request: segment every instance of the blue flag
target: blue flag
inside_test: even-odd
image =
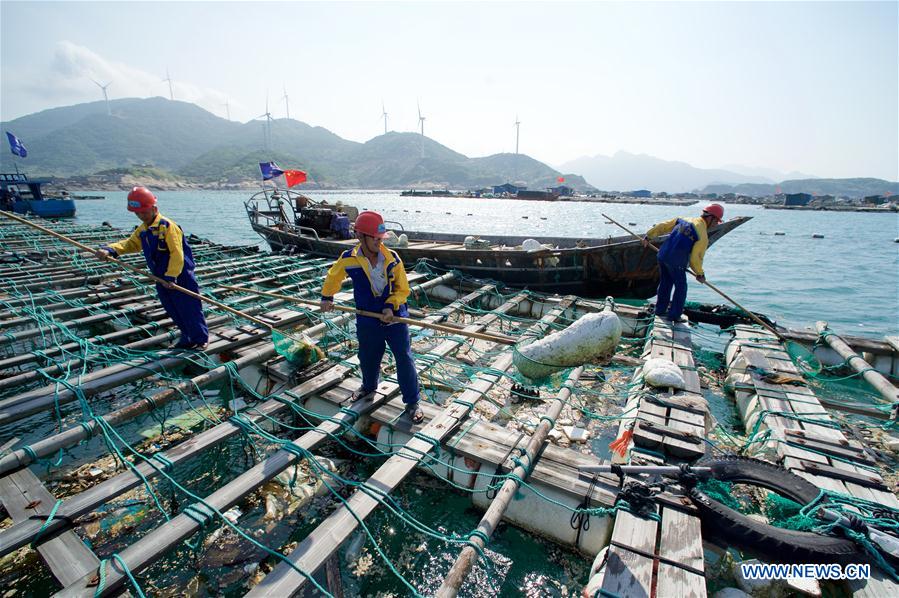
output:
[[[269,180],[275,177],[282,175],[284,171],[279,168],[274,162],[268,162],[266,163],[259,163],[260,168],[262,175],[263,180]]]
[[[27,151],[23,144],[11,133],[7,131],[6,133],[10,146],[11,152],[14,154],[24,158],[27,156]]]

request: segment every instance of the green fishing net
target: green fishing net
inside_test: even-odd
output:
[[[309,339],[304,336],[288,335],[276,330],[272,330],[272,339],[276,352],[287,360],[291,365],[298,366],[307,366],[318,362],[325,358],[324,352]]]

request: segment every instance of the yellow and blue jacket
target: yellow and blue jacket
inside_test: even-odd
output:
[[[149,226],[141,222],[128,239],[102,247],[117,256],[142,251],[152,275],[174,282],[184,272],[192,275],[195,266],[191,249],[183,235],[181,228],[173,221],[157,213],[156,218]]]
[[[368,259],[363,255],[360,244],[342,253],[328,271],[321,293],[322,299],[333,300],[333,296],[340,290],[342,281],[348,276],[352,279],[355,304],[357,309],[381,313],[385,306],[391,307],[395,315],[402,317],[409,316],[406,301],[410,293],[410,288],[403,264],[397,253],[389,249],[382,243],[379,248],[384,258],[385,279],[387,283],[381,294],[376,294],[371,281],[371,265]]]
[[[680,267],[686,267],[688,263],[697,275],[704,275],[703,264],[704,255],[708,247],[708,239],[706,222],[700,217],[695,218],[675,218],[653,226],[645,235],[650,238],[672,233],[659,250],[658,257],[659,261]]]

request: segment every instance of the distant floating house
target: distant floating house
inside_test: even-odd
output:
[[[811,201],[813,196],[807,193],[796,193],[792,194],[785,194],[784,201],[783,205],[788,206],[806,206]]]
[[[561,185],[559,186],[550,188],[549,191],[554,194],[558,196],[570,197],[574,195],[574,189],[568,186]]]
[[[520,187],[510,183],[505,183],[507,184],[493,186],[493,195],[499,195],[506,194],[513,195],[517,194],[519,191],[528,189],[526,187]]]

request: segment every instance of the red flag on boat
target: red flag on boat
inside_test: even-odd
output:
[[[566,179],[562,176],[561,176],[556,180],[560,183],[563,183],[565,180]]]
[[[307,181],[307,176],[304,171],[294,170],[286,170],[283,172],[288,188],[303,182]]]

